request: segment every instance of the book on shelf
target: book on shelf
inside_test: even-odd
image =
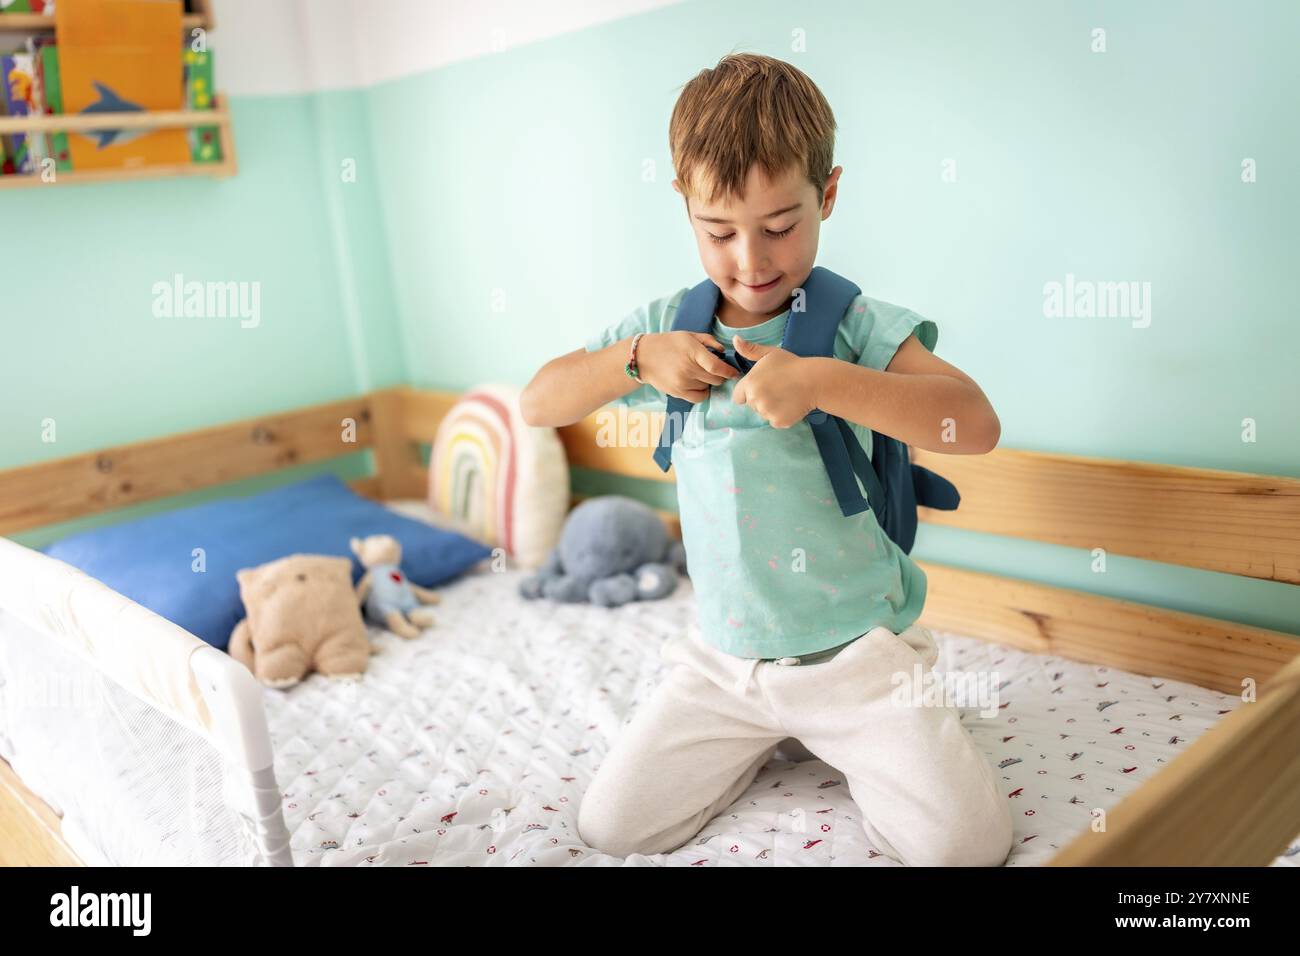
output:
[[[55,115],[64,113],[57,44],[52,38],[42,37],[34,41],[33,48],[35,74],[34,95],[38,112],[45,115]],[[64,172],[72,169],[67,132],[57,131],[46,135],[46,155],[54,159],[56,171]]]
[[[194,51],[187,43],[183,53],[185,95],[187,108],[191,110],[210,110],[214,108],[214,77],[211,51]],[[223,159],[218,127],[191,127],[188,131],[192,162],[197,163],[217,163]]]
[[[0,113],[11,116],[37,116],[63,113],[56,43],[50,36],[27,38],[26,49],[0,55],[0,71],[5,87],[0,96]],[[49,167],[43,160],[54,159],[53,168],[63,172],[71,169],[66,133],[58,132],[36,134],[24,132],[1,137],[4,147],[4,157],[0,161],[0,174],[9,175],[41,174]]]
[[[31,13],[53,15],[55,6],[55,0],[0,0],[0,23],[5,14]]]
[[[61,90],[67,113],[118,113],[182,109],[182,52],[179,45],[181,5],[143,0],[60,0],[56,12]],[[186,130],[174,129],[104,129],[70,133],[68,139],[73,170],[187,164],[190,160]]]
[[[16,51],[11,53],[0,54],[0,99],[6,115],[12,117],[24,117],[32,114],[33,67],[31,53]],[[14,132],[6,137],[4,172],[8,174],[26,175],[32,173],[36,167],[35,137],[22,132]]]

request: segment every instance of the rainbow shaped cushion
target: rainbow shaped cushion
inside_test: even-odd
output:
[[[569,471],[563,446],[555,429],[526,425],[519,412],[519,389],[510,386],[486,385],[469,390],[448,412],[437,429],[429,464],[428,504],[438,513],[452,517],[464,531],[488,546],[503,548],[520,566],[534,568],[540,565],[557,543],[570,501]]]

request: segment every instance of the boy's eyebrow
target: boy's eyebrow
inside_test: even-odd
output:
[[[771,212],[759,218],[772,218],[787,212],[795,210],[801,206],[799,202],[784,208]],[[697,214],[693,217],[702,221],[721,224],[731,224],[731,221],[715,217],[707,217]]]

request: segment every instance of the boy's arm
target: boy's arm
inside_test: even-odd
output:
[[[975,381],[959,369],[934,355],[912,333],[902,344],[884,372],[853,363],[830,358],[810,358],[809,377],[816,383],[815,408],[894,437],[918,448],[944,454],[984,454],[995,448],[1000,438],[1000,422],[989,400]]]
[[[593,352],[578,349],[549,361],[536,374],[522,392],[520,398],[520,413],[529,426],[560,427],[575,423],[597,409],[639,387],[637,382],[624,373],[630,346],[630,337]]]

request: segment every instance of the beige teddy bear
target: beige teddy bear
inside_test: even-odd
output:
[[[232,631],[228,652],[267,686],[281,688],[292,686],[313,670],[333,678],[358,677],[366,668],[371,650],[352,584],[352,563],[350,558],[296,554],[236,573],[247,615]]]
[[[435,623],[432,611],[423,605],[439,603],[440,597],[436,592],[411,583],[400,568],[402,553],[400,543],[390,535],[371,535],[364,539],[352,538],[349,545],[367,571],[356,585],[356,600],[364,606],[366,617],[374,623],[408,639],[418,637],[422,629]]]

